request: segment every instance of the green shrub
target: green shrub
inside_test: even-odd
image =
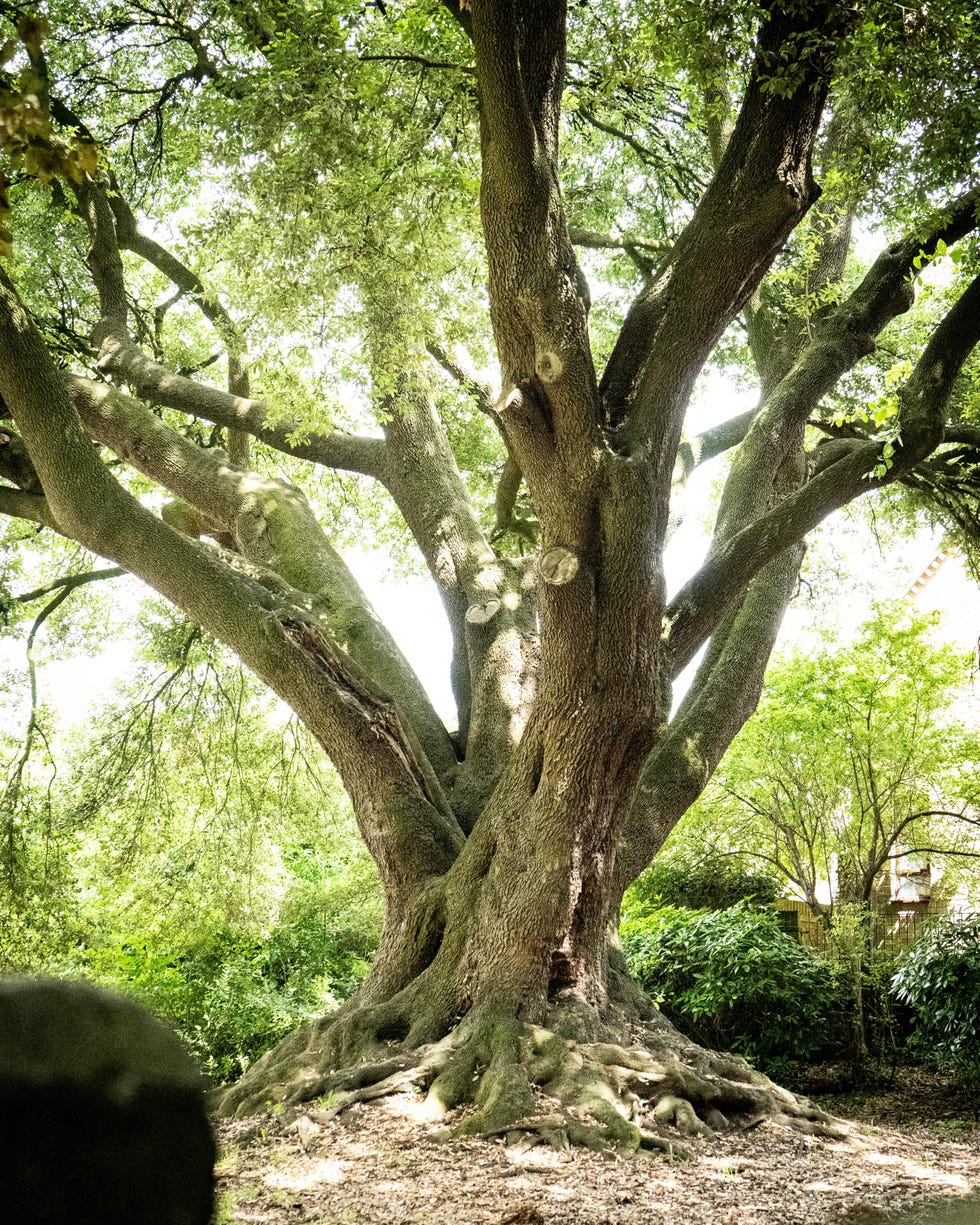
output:
[[[738,1051],[768,1067],[812,1058],[825,1047],[836,1000],[833,977],[827,965],[780,930],[775,913],[761,911],[742,901],[723,911],[694,911],[672,906],[628,917],[622,929],[624,951],[630,970],[682,1032],[705,1045]]]
[[[950,1065],[964,1079],[973,1083],[980,1081],[980,914],[967,917],[949,916],[937,920],[909,951],[892,980],[892,988],[897,999],[913,1010],[913,1028],[909,1040],[910,1049],[922,1056]]]
[[[211,1079],[224,1081],[236,1078],[256,1059],[299,1023],[334,1007],[355,990],[368,969],[377,940],[377,928],[365,922],[337,922],[342,916],[321,896],[319,904],[292,905],[290,917],[264,939],[222,927],[181,948],[158,948],[142,940],[126,941],[89,953],[88,970],[101,980],[135,996],[175,1027]],[[365,917],[356,911],[346,919]]]
[[[99,950],[88,958],[91,972],[101,981],[133,995],[172,1025],[199,1061],[205,1074],[216,1081],[238,1077],[255,1058],[302,1020],[331,1003],[327,997],[316,1009],[305,990],[284,989],[263,975],[263,953],[260,945],[248,938],[222,930],[188,950],[157,949],[134,940]]]
[[[778,879],[760,872],[747,869],[732,857],[715,854],[696,860],[674,859],[662,862],[655,861],[631,886],[629,896],[632,901],[660,907],[671,906],[692,909],[725,909],[742,900],[752,900],[759,904],[771,903],[778,897],[782,886]]]

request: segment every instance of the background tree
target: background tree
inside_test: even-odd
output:
[[[906,605],[880,606],[850,643],[841,644],[838,631],[826,633],[821,649],[794,649],[770,666],[757,716],[744,727],[691,816],[694,829],[705,823],[734,851],[775,870],[820,919],[851,998],[849,1054],[852,1078],[860,1080],[866,1071],[869,1037],[887,1004],[889,972],[877,966],[873,912],[891,899],[893,865],[902,857],[925,857],[937,866],[977,857],[980,786],[973,735],[958,716],[969,662],[956,650],[936,642],[934,618],[921,617]]]
[[[973,853],[979,793],[974,738],[956,711],[970,664],[957,650],[934,641],[934,618],[923,618],[905,606],[880,606],[850,643],[841,644],[835,631],[815,653],[801,648],[784,655],[769,669],[757,717],[742,730],[701,800],[695,820],[724,830],[729,847],[774,867],[830,929],[836,905],[855,905],[868,910],[890,893],[892,864],[906,854],[947,858]]]
[[[643,1100],[687,1099],[702,1116],[775,1109],[805,1125],[807,1110],[737,1064],[682,1048],[625,976],[606,939],[623,893],[703,786],[754,704],[810,529],[855,497],[904,480],[967,532],[975,523],[976,429],[968,387],[980,312],[970,246],[924,314],[925,346],[910,345],[871,409],[860,382],[887,382],[868,358],[886,327],[912,306],[916,275],[975,231],[976,99],[968,86],[979,49],[969,10],[953,2],[914,11],[814,3],[565,10],[564,4],[274,5],[52,7],[55,35],[13,6],[0,140],[11,163],[14,251],[0,285],[0,393],[14,426],[4,436],[0,510],[59,532],[143,579],[234,652],[294,710],[338,768],[386,893],[383,941],[364,987],[327,1022],[299,1030],[226,1095],[227,1110],[380,1080],[362,1096],[413,1078],[439,1109],[476,1097],[472,1130],[505,1128],[534,1110],[533,1084],[595,1116],[603,1139],[663,1144],[628,1118]],[[345,517],[316,472],[358,473],[389,497],[440,592],[453,636],[457,727],[448,729],[329,538]],[[662,571],[673,489],[694,464],[735,446],[713,540],[701,568],[669,596]],[[682,427],[696,381],[714,353],[722,362],[751,354],[762,395],[757,409],[685,442]],[[846,264],[856,214],[883,222],[895,237],[863,274]],[[499,395],[461,359],[460,341],[499,364]],[[594,310],[578,251],[612,253],[594,284],[607,292]],[[685,700],[672,716],[671,682],[707,646]],[[616,1048],[645,1017],[645,1054]],[[881,133],[870,137],[859,118],[875,105]],[[471,287],[484,259],[489,303]],[[497,447],[499,480],[486,480],[489,446]],[[595,1138],[572,1113],[569,1134]]]

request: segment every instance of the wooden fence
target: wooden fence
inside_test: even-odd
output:
[[[924,933],[931,922],[953,912],[947,907],[935,901],[923,904],[891,903],[884,909],[874,912],[870,919],[872,945],[891,956],[897,956],[916,942]],[[781,926],[789,934],[794,935],[803,945],[824,953],[829,950],[829,938],[826,925],[805,902],[778,898],[776,905]],[[971,912],[956,910],[964,915]]]

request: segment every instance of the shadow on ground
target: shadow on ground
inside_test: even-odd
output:
[[[896,1225],[980,1225],[980,1195],[972,1194],[952,1203],[946,1200],[939,1205],[922,1209],[894,1218]]]

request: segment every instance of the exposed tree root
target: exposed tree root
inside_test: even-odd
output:
[[[241,1081],[216,1095],[218,1113],[240,1115],[260,1112],[279,1102],[293,1104],[325,1097],[324,1108],[310,1112],[317,1121],[330,1120],[354,1104],[374,1100],[411,1088],[424,1095],[422,1114],[435,1121],[464,1106],[472,1107],[451,1119],[446,1135],[502,1135],[525,1148],[541,1141],[559,1147],[578,1145],[622,1152],[657,1151],[679,1160],[692,1155],[678,1137],[710,1138],[720,1132],[769,1124],[819,1136],[845,1138],[846,1126],[770,1081],[739,1057],[712,1052],[690,1043],[670,1028],[634,1028],[631,1045],[609,1042],[578,1042],[510,1018],[470,1015],[444,1038],[408,1050],[393,1037],[380,1040],[377,1025],[361,1029],[360,1061],[330,1072],[331,1049],[352,1050],[352,1028],[334,1034],[327,1022],[305,1027],[259,1061]],[[383,1009],[372,1009],[373,1018],[386,1033]]]

